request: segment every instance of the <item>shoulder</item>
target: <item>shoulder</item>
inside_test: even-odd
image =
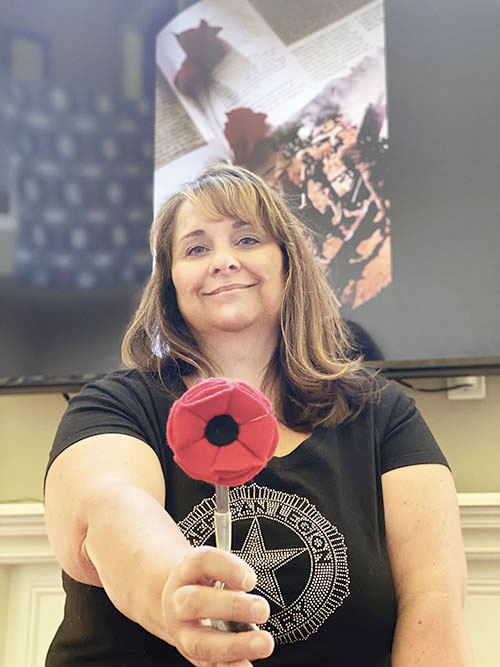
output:
[[[378,376],[378,381],[381,389],[379,402],[375,405],[373,410],[374,430],[377,447],[380,453],[381,472],[385,473],[396,468],[424,464],[438,464],[449,467],[447,460],[422,415],[418,409],[414,399],[409,396],[392,381]]]
[[[124,370],[113,372],[84,386],[80,392],[71,399],[59,425],[49,459],[49,465],[57,455],[69,446],[85,438],[106,433],[129,435],[144,441],[156,449],[160,448],[164,438],[164,428],[173,399],[167,389],[155,376],[136,370]]]
[[[85,418],[98,421],[129,417],[132,422],[139,422],[150,419],[153,415],[162,415],[169,410],[172,403],[182,392],[181,383],[174,378],[166,378],[160,379],[156,374],[143,372],[136,369],[115,371],[85,385],[78,394],[70,400],[64,418],[78,422]]]
[[[430,435],[427,427],[416,405],[415,400],[406,394],[395,382],[380,375],[369,372],[370,379],[374,388],[362,411],[353,421],[373,432],[376,443],[382,445],[412,433],[419,434],[424,434],[426,438]]]
[[[354,376],[350,386],[351,390],[349,398],[353,405],[360,403],[363,407],[359,415],[362,419],[375,419],[377,430],[383,432],[391,418],[403,414],[411,413],[415,408],[415,402],[400,389],[395,382],[370,369],[363,368]]]
[[[160,384],[151,373],[144,373],[136,369],[129,369],[127,370],[120,370],[111,372],[103,376],[84,385],[82,389],[78,395],[95,393],[110,391],[122,392],[133,391],[149,391],[155,387],[159,387]]]
[[[380,375],[376,375],[375,380],[377,384],[379,392],[379,399],[373,403],[373,417],[375,424],[375,429],[378,436],[382,440],[389,435],[402,424],[414,418],[418,413],[414,399],[408,396],[395,382]]]
[[[175,398],[181,391],[179,381],[173,377],[169,377],[162,380],[155,374],[134,369],[113,371],[85,385],[79,393],[71,399],[70,406],[75,402],[81,403],[94,400],[105,401],[108,406],[113,402],[126,404],[132,401],[142,400],[146,398],[153,400],[163,400],[167,397]]]

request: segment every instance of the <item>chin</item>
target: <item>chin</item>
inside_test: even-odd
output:
[[[251,322],[249,322],[247,318],[241,318],[229,318],[218,322],[214,324],[214,329],[219,330],[225,332],[238,332],[248,328],[251,326]]]
[[[255,318],[251,317],[249,313],[238,312],[215,315],[204,322],[206,332],[215,332],[236,333],[252,327],[256,322]]]

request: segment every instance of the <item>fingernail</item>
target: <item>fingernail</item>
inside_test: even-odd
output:
[[[252,621],[256,623],[264,623],[267,619],[268,613],[268,609],[267,605],[264,600],[257,600],[252,603],[250,613]]]
[[[243,583],[244,590],[249,591],[255,588],[257,582],[257,578],[254,571],[250,570],[248,570],[245,575]]]
[[[265,638],[260,636],[255,638],[251,641],[251,645],[250,645],[252,652],[254,652],[258,655],[263,657],[267,656],[268,652],[268,643]]]

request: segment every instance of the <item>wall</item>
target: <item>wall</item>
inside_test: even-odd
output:
[[[5,502],[20,499],[42,499],[43,475],[51,444],[59,421],[66,407],[66,401],[62,395],[55,394],[26,395],[0,395],[0,501]]]
[[[500,376],[488,376],[486,380],[486,398],[481,400],[448,400],[446,393],[421,393],[407,389],[407,393],[415,399],[419,408],[448,459],[459,492],[500,492]],[[441,379],[429,380],[409,380],[412,385],[428,388],[444,386],[445,380]]]
[[[500,376],[486,378],[487,395],[485,400],[450,401],[444,393],[423,393],[407,390],[416,400],[418,406],[438,440],[451,465],[459,492],[500,492]],[[20,499],[41,499],[44,469],[53,437],[66,405],[65,397],[57,394],[35,395],[0,395],[0,503]],[[493,626],[498,613],[498,599],[492,570],[481,592],[475,580],[468,583],[476,585],[469,592],[466,610],[467,622],[473,639],[478,665],[497,665]],[[12,597],[8,568],[0,567],[0,656],[6,639],[7,617],[7,606],[4,602]],[[476,566],[485,563],[486,553],[469,546],[470,576],[474,575]],[[438,379],[427,380],[419,379],[411,383],[424,387],[444,386],[444,380]],[[475,523],[471,535],[477,537],[478,531]],[[39,641],[49,640],[53,630]],[[491,544],[496,555],[499,547]],[[491,563],[498,563],[491,554]],[[493,529],[489,534],[495,539]]]
[[[81,87],[118,94],[122,81],[122,57],[120,40],[116,38],[123,24],[137,8],[137,0],[120,0],[121,12],[117,2],[108,3],[97,0],[88,0],[81,2],[62,3],[57,0],[39,0],[35,3],[23,0],[13,3],[3,3],[1,11],[1,24],[3,29],[31,32],[47,40],[49,51],[49,79],[63,86],[74,88]]]
[[[9,573],[6,567],[0,567],[0,602],[1,600],[0,609],[0,657],[3,653],[3,647],[5,647],[7,618],[8,612],[7,605],[4,601],[8,601],[9,591]]]
[[[458,492],[496,492],[500,490],[500,377],[491,376],[486,378],[486,398],[482,400],[452,401],[447,398],[445,393],[432,393],[428,394],[407,390],[412,395],[451,464]],[[0,395],[0,502],[11,501],[24,498],[41,499],[43,475],[52,440],[66,405],[64,396],[56,394],[34,395]],[[444,385],[444,380],[438,379],[427,380],[419,379],[411,382],[417,386],[427,387]]]

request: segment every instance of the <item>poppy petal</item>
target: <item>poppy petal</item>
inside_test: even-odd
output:
[[[224,378],[212,378],[194,386],[175,402],[172,407],[167,425],[167,440],[175,454],[174,459],[181,468],[190,476],[213,484],[232,485],[243,484],[262,470],[273,455],[279,438],[277,421],[273,414],[270,401],[259,391],[247,383],[230,381]],[[231,444],[218,447],[210,443],[205,436],[207,423],[214,417],[223,414],[229,414],[239,425],[238,439]]]
[[[208,396],[215,395],[217,390],[221,388],[226,388],[230,385],[229,381],[224,378],[212,378],[196,384],[183,394],[179,400],[184,403],[188,404],[192,402],[196,402],[199,398],[204,398]]]
[[[207,474],[212,474],[213,468],[217,458],[219,448],[208,442],[205,437],[202,439],[191,444],[191,445],[175,455],[174,459],[179,466],[188,474],[194,478],[204,480],[206,479]]]
[[[262,458],[248,449],[242,446],[238,440],[230,445],[224,447],[220,447],[216,457],[214,468],[218,473],[236,472],[243,468],[247,468],[262,465]]]
[[[192,400],[188,397],[185,401],[181,400],[184,406],[188,409],[190,413],[203,419],[207,422],[215,416],[227,413],[228,405],[231,396],[232,388],[229,386],[220,386],[207,387],[203,392],[199,392],[197,397]]]
[[[276,419],[271,415],[267,416],[249,423],[240,425],[238,439],[244,447],[254,453],[267,462],[273,455],[276,449],[278,443],[279,435],[277,425],[274,429]]]
[[[271,410],[272,407],[270,402],[264,394],[255,388],[248,384],[244,382],[235,382],[239,389],[259,403]]]
[[[234,417],[238,424],[248,422],[271,411],[271,404],[265,405],[263,401],[258,399],[253,392],[247,391],[246,387],[242,386],[244,383],[238,383],[238,390],[231,393],[228,409],[228,413]]]
[[[223,486],[238,486],[250,480],[254,477],[260,472],[261,468],[251,467],[253,468],[240,470],[236,473],[219,474],[216,483]]]
[[[179,412],[179,406],[175,406],[177,414],[173,414],[174,408],[172,409],[167,422],[167,441],[175,452],[178,452],[204,437],[206,426],[206,421],[195,414],[190,413],[188,417]]]

